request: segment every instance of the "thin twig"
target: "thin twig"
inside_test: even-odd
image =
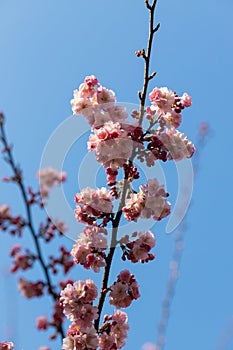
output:
[[[16,162],[14,160],[11,148],[7,140],[6,134],[4,126],[4,121],[2,122],[0,121],[1,140],[5,148],[5,152],[7,155],[7,160],[12,170],[14,177],[15,181],[19,187],[23,200],[26,212],[27,220],[27,226],[32,236],[35,246],[37,254],[38,259],[45,277],[46,282],[48,289],[49,294],[51,295],[54,301],[56,301],[59,295],[54,291],[49,273],[46,265],[43,258],[39,241],[33,222],[31,208],[28,202],[27,194],[25,186],[23,180],[22,176],[19,172],[19,168],[16,166]],[[64,337],[64,331],[61,324],[56,330],[60,333],[62,340]],[[4,116],[1,117],[4,119]]]
[[[123,206],[124,206],[127,193],[128,183],[128,175],[125,174],[124,182],[123,187],[121,198],[118,210],[114,220],[112,222],[112,235],[110,248],[106,260],[106,265],[104,271],[100,295],[98,303],[98,310],[99,316],[97,320],[95,320],[95,328],[98,333],[101,315],[105,300],[108,287],[108,283],[112,261],[117,244],[117,237],[118,227],[121,219]],[[151,6],[147,0],[145,0],[145,4],[150,12],[150,21],[147,51],[141,49],[141,56],[145,60],[144,71],[144,80],[142,92],[139,90],[138,94],[140,101],[140,117],[139,124],[141,124],[143,120],[144,113],[144,109],[146,98],[148,85],[149,81],[157,74],[154,72],[149,76],[149,71],[153,38],[155,31],[158,31],[159,25],[154,28],[154,16],[157,0],[154,0]],[[132,161],[136,154],[135,149],[130,159]]]
[[[144,111],[147,93],[149,81],[156,75],[156,72],[154,72],[150,75],[149,71],[150,71],[151,52],[152,50],[153,39],[155,32],[159,29],[160,25],[159,23],[155,28],[154,25],[154,19],[157,0],[153,0],[152,4],[150,6],[148,2],[149,1],[145,1],[146,6],[150,12],[149,29],[147,48],[146,52],[144,56],[144,79],[142,92],[140,94],[140,112],[139,125],[141,125],[143,120]]]
[[[106,264],[102,281],[101,291],[98,304],[98,312],[99,316],[97,320],[95,322],[95,327],[98,332],[99,327],[100,319],[105,300],[108,286],[108,282],[110,273],[111,266],[115,250],[118,243],[117,242],[117,237],[118,227],[121,219],[122,213],[122,209],[124,205],[127,192],[128,184],[128,176],[125,171],[125,174],[123,188],[121,198],[116,216],[114,220],[112,222],[112,235],[110,247],[106,260]]]

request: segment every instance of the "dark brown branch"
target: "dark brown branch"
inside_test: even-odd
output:
[[[122,209],[124,205],[128,187],[128,179],[126,175],[125,174],[123,189],[120,202],[117,213],[114,220],[112,222],[112,235],[110,247],[106,260],[106,264],[102,281],[101,291],[99,300],[98,305],[98,310],[99,316],[97,320],[95,322],[95,328],[98,332],[101,315],[105,300],[108,286],[108,282],[110,273],[111,266],[115,250],[118,243],[117,242],[117,237],[118,227],[121,219],[122,213]]]
[[[106,260],[106,266],[105,266],[100,295],[98,305],[98,310],[99,316],[97,320],[95,320],[95,328],[98,333],[101,315],[105,300],[108,287],[108,283],[110,272],[112,262],[117,243],[117,237],[118,227],[121,219],[122,213],[122,209],[125,203],[126,196],[128,187],[128,179],[125,175],[123,188],[120,202],[119,206],[118,211],[115,218],[112,222],[112,235],[111,244]],[[142,91],[138,91],[138,96],[140,100],[140,116],[139,123],[141,124],[143,120],[144,113],[144,109],[146,98],[148,85],[149,81],[157,74],[154,72],[149,76],[149,71],[153,38],[155,32],[154,27],[154,14],[157,1],[158,0],[154,0],[151,6],[147,0],[145,0],[145,4],[150,12],[150,20],[149,35],[148,40],[147,51],[143,50],[136,52],[136,55],[143,58],[145,63],[144,66],[144,80],[143,87]],[[132,161],[136,154],[135,149],[130,159]],[[157,26],[159,29],[159,25],[157,25]]]
[[[37,254],[42,270],[44,274],[49,293],[52,297],[55,302],[59,295],[54,291],[49,273],[46,265],[43,258],[39,241],[33,222],[31,208],[28,202],[27,194],[25,186],[23,180],[22,176],[19,171],[19,168],[17,167],[13,157],[12,151],[7,139],[4,126],[4,117],[2,113],[0,116],[0,129],[1,133],[0,138],[5,148],[5,152],[7,155],[7,161],[10,166],[13,173],[13,176],[20,190],[25,208],[26,212],[27,220],[27,226],[32,236],[35,246]],[[62,340],[65,335],[61,324],[56,330],[60,333]]]

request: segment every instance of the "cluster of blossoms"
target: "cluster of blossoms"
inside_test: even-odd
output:
[[[77,349],[78,350],[96,350],[98,347],[100,350],[115,349],[121,349],[125,344],[125,340],[127,337],[127,333],[129,329],[127,314],[117,309],[112,316],[105,315],[104,319],[104,323],[97,334],[96,330],[92,327],[80,328],[74,321],[70,326],[67,332],[67,336],[63,340],[63,344],[62,349],[65,350]]]
[[[11,268],[11,272],[15,272],[19,270],[19,269],[24,270],[25,270],[32,267],[33,263],[34,262],[36,258],[34,254],[32,254],[27,248],[24,255],[21,251],[22,250],[22,246],[18,244],[13,246],[10,252],[10,256],[14,258],[13,262],[13,266]]]
[[[115,349],[121,349],[124,345],[125,347],[125,340],[127,337],[127,333],[129,329],[128,320],[127,314],[126,313],[121,311],[122,310],[116,310],[113,315],[107,316],[109,315],[105,315],[104,319],[104,323],[100,330],[101,331],[101,335],[99,337],[99,346],[100,350]]]
[[[125,218],[130,221],[136,221],[139,217],[147,219],[151,217],[155,220],[158,221],[164,218],[170,214],[170,203],[165,200],[168,196],[164,189],[164,186],[159,185],[157,179],[150,179],[146,185],[140,186],[140,193],[131,193],[130,196],[126,200],[125,206],[121,209],[124,213]]]
[[[115,306],[118,308],[126,308],[130,306],[133,300],[139,299],[140,295],[139,290],[139,286],[133,275],[128,270],[124,270],[120,272],[121,273],[117,276],[117,280],[110,288],[111,291],[109,295],[110,299],[110,304]]]
[[[101,267],[104,267],[106,264],[105,259],[106,255],[104,251],[106,250],[108,246],[106,236],[102,235],[107,233],[106,229],[96,226],[86,226],[83,231],[79,236],[74,245],[71,251],[71,255],[72,255],[75,263],[83,265],[87,269],[92,269],[96,272],[99,272]]]
[[[66,173],[64,172],[60,172],[50,167],[49,168],[41,169],[38,171],[37,176],[40,181],[40,193],[42,198],[48,197],[49,193],[50,190],[55,186],[59,185],[66,180]]]
[[[105,123],[102,127],[93,130],[95,134],[91,134],[89,139],[88,146],[88,151],[95,151],[97,161],[101,163],[105,167],[122,167],[128,158],[130,158],[133,150],[133,144],[132,140],[128,136],[128,124],[123,125],[118,122],[109,121]]]
[[[67,284],[66,288],[61,291],[60,302],[64,309],[64,313],[69,320],[73,322],[70,328],[67,333],[67,337],[64,339],[62,348],[65,350],[76,349],[95,349],[98,345],[98,341],[97,334],[93,326],[92,321],[98,319],[98,308],[93,305],[93,301],[97,298],[98,292],[97,288],[93,281],[89,279],[86,279],[86,282],[80,280],[71,284]]]
[[[88,187],[82,190],[81,192],[76,194],[75,198],[75,202],[77,203],[75,211],[75,215],[77,220],[84,223],[91,225],[95,224],[97,219],[102,219],[105,226],[112,211],[113,206],[112,201],[113,199],[111,193],[107,189],[103,187],[95,190]]]
[[[114,92],[102,86],[96,77],[92,75],[87,77],[75,92],[71,102],[73,113],[82,115],[86,118],[92,129],[87,148],[95,153],[97,161],[106,169],[108,190],[104,187],[95,189],[85,188],[75,195],[75,218],[86,225],[75,242],[70,253],[63,245],[58,257],[50,256],[48,263],[41,264],[47,273],[58,273],[58,266],[63,266],[65,275],[75,263],[99,273],[101,268],[105,268],[98,306],[93,306],[98,294],[97,285],[90,279],[75,281],[69,279],[60,282],[61,291],[59,299],[55,287],[48,280],[31,282],[19,277],[19,290],[28,299],[41,296],[47,291],[54,297],[54,311],[50,321],[46,316],[41,316],[36,319],[37,330],[46,330],[50,327],[55,327],[55,332],[50,338],[55,339],[58,333],[63,334],[62,326],[64,315],[70,320],[71,324],[63,341],[62,350],[115,350],[123,347],[129,330],[127,314],[117,308],[128,308],[133,301],[140,297],[139,286],[133,274],[128,270],[121,271],[113,284],[109,283],[108,278],[115,245],[120,245],[122,252],[122,260],[145,263],[154,259],[156,254],[150,253],[156,242],[152,231],[135,232],[122,238],[118,241],[117,236],[121,215],[127,220],[136,222],[138,218],[160,220],[170,215],[171,205],[167,200],[168,194],[155,178],[148,180],[146,184],[141,184],[137,192],[132,186],[133,181],[141,177],[134,162],[136,158],[152,167],[156,161],[180,160],[192,157],[195,148],[184,134],[177,130],[182,121],[181,112],[192,104],[191,97],[185,92],[181,97],[167,88],[155,88],[149,95],[151,105],[140,111],[132,111],[133,123],[127,121],[128,115],[126,108],[115,104],[116,100]],[[66,174],[51,168],[39,170],[37,175],[40,181],[40,193],[28,188],[27,208],[36,203],[43,207],[43,198],[48,197],[53,186],[59,185],[66,180]],[[20,217],[13,217],[7,205],[1,205],[0,210],[0,228],[20,235],[23,227],[33,228],[29,216],[29,223]],[[27,250],[23,254],[21,245],[15,245],[10,254],[13,259],[12,272],[31,268],[35,260],[42,261],[42,256],[37,256]],[[51,219],[47,218],[45,224],[41,223],[36,235],[35,230],[31,233],[39,245],[38,238],[48,242],[54,237],[56,231],[60,234],[67,230],[63,222],[52,223]],[[118,309],[111,315],[105,315],[101,326],[100,319],[103,305],[108,293],[109,303]],[[110,222],[112,226],[112,245],[107,253],[108,244],[107,235]],[[16,181],[22,185],[22,173],[17,169],[17,175],[5,181]],[[0,350],[13,350],[13,343],[0,343]],[[142,111],[146,115],[148,127],[144,132],[142,127]],[[118,212],[114,213],[114,201],[119,199]],[[124,173],[123,181],[118,181],[118,174]],[[46,346],[39,350],[49,350]]]
[[[142,232],[135,232],[130,236],[133,238],[138,237],[138,238],[132,241],[129,236],[130,235],[127,235],[120,240],[121,246],[123,252],[122,259],[125,260],[127,259],[134,263],[140,262],[143,263],[153,260],[155,258],[155,254],[150,253],[151,249],[155,246],[156,242],[154,235],[151,231],[146,231]]]
[[[23,228],[25,227],[25,220],[20,216],[13,216],[11,213],[10,207],[8,205],[4,204],[0,205],[0,229],[3,231],[7,231],[12,235],[17,235],[20,237],[21,237]]]
[[[174,91],[170,90],[166,87],[159,88],[157,87],[149,94],[149,98],[151,102],[151,106],[147,107],[146,111],[147,115],[146,114],[147,119],[154,122],[154,117],[155,115],[159,117],[159,123],[165,125],[169,127],[175,127],[175,128],[179,127],[182,121],[181,111],[185,108],[192,106],[192,100],[190,96],[185,92],[180,98]]]
[[[156,160],[166,161],[171,159],[178,160],[191,157],[194,151],[194,147],[184,134],[175,129],[181,124],[181,112],[185,107],[189,107],[192,101],[189,95],[185,94],[181,97],[166,88],[155,88],[149,96],[152,104],[145,109],[146,117],[150,124],[149,128],[144,132],[140,123],[140,114],[136,111],[132,111],[133,124],[126,121],[128,116],[124,107],[115,106],[116,98],[113,92],[101,86],[95,76],[89,76],[74,93],[74,98],[71,102],[73,113],[83,115],[91,126],[93,133],[89,136],[88,151],[95,151],[96,159],[106,169],[108,190],[104,188],[98,189],[85,188],[75,196],[76,207],[75,214],[77,221],[87,224],[75,242],[71,254],[76,264],[81,264],[84,268],[99,272],[101,267],[106,267],[108,263],[107,248],[107,226],[109,222],[113,223],[118,214],[113,213],[113,200],[118,199],[125,193],[124,203],[121,207],[120,211],[128,221],[135,221],[139,218],[152,218],[157,221],[161,220],[170,214],[171,206],[167,199],[168,195],[163,186],[155,179],[148,180],[147,184],[140,186],[137,193],[131,186],[131,182],[140,178],[139,172],[133,162],[136,157],[141,161],[146,161],[148,166],[152,166]],[[66,316],[72,323],[63,342],[63,350],[80,349],[94,349],[98,347],[102,350],[112,349],[118,349],[125,345],[128,330],[127,315],[118,309],[113,315],[104,317],[103,325],[97,329],[92,323],[99,324],[99,309],[92,305],[97,295],[97,289],[91,279],[85,282],[79,281],[69,285],[62,291],[60,300]],[[122,260],[129,260],[134,263],[139,262],[143,263],[153,260],[156,256],[150,252],[156,242],[154,235],[150,230],[145,232],[134,232],[131,236],[127,235],[115,243],[120,245],[123,251]],[[123,270],[117,277],[116,281],[101,292],[105,294],[109,293],[110,304],[118,308],[126,308],[140,296],[138,284],[133,275],[127,270]],[[117,182],[120,167],[124,172],[124,182]],[[91,296],[86,296],[90,288],[89,283],[93,289]],[[157,129],[153,128],[157,123]]]
[[[82,115],[86,118],[89,124],[94,128],[99,128],[109,121],[115,122],[124,121],[128,115],[124,107],[113,105],[116,101],[115,95],[113,91],[106,88],[99,84],[98,79],[93,75],[92,75],[85,78],[84,83],[79,86],[79,89],[74,91],[74,97],[71,101],[72,109],[73,113],[77,115],[77,114]]]
[[[25,279],[21,277],[22,278],[19,278],[18,288],[19,290],[25,298],[30,299],[34,297],[38,297],[43,295],[43,290],[45,285],[43,281],[38,281],[34,283],[26,280]]]
[[[98,317],[97,312],[98,308],[93,306],[93,301],[97,298],[98,292],[97,288],[93,281],[87,278],[86,282],[80,280],[72,284],[68,284],[65,289],[62,290],[61,293],[60,301],[64,309],[64,313],[69,320],[76,323],[80,328],[84,328],[92,326],[92,321]]]

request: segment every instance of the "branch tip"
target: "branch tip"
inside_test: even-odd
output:
[[[151,6],[148,1],[149,0],[144,0],[146,6],[150,11],[152,7]]]
[[[153,34],[154,33],[158,31],[160,27],[160,23],[159,22],[153,30]]]
[[[5,118],[3,112],[0,112],[0,125],[3,125],[5,120]]]
[[[154,78],[156,76],[157,72],[152,72],[148,79],[150,80]]]

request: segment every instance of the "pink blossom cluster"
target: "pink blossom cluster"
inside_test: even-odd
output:
[[[3,341],[5,342],[0,342],[0,350],[13,350],[14,348],[14,344],[11,342]]]
[[[64,314],[70,321],[75,322],[77,326],[81,329],[93,326],[92,325],[92,321],[98,318],[98,308],[93,306],[93,301],[97,298],[98,292],[97,287],[91,279],[86,279],[86,282],[80,280],[75,282],[72,284],[68,284],[61,292],[60,302],[64,309]]]
[[[99,188],[95,190],[88,187],[83,189],[80,193],[77,193],[74,200],[77,203],[75,211],[75,215],[77,220],[91,225],[95,223],[97,219],[103,219],[103,224],[106,223],[106,219],[108,218],[112,211],[113,206],[112,202],[113,198],[109,191],[103,187],[100,190]]]
[[[92,75],[85,78],[84,82],[80,85],[78,90],[74,90],[74,98],[71,100],[72,110],[75,115],[79,114],[84,116],[92,127],[98,128],[104,125],[105,123],[110,121],[115,122],[124,121],[128,116],[124,107],[114,105],[116,101],[115,95],[113,91],[106,88],[99,84],[98,79],[93,75]]]
[[[121,311],[122,310],[116,310],[113,315],[107,316],[109,315],[105,315],[104,319],[104,323],[100,330],[101,332],[100,336],[99,337],[99,346],[100,350],[117,349],[121,349],[124,345],[125,347],[125,341],[127,337],[127,333],[129,329],[128,320],[127,314],[126,313]]]
[[[167,129],[166,132],[160,133],[162,134],[158,137],[167,150],[167,158],[170,159],[176,160],[178,161],[187,158],[191,158],[194,153],[195,149],[194,146],[190,140],[188,140],[188,139],[184,133],[182,133],[175,129]]]
[[[123,128],[128,124],[121,124],[118,122],[114,122],[110,121],[105,123],[102,127],[94,130],[94,134],[91,134],[89,139],[88,146],[88,151],[95,151],[97,161],[101,163],[105,167],[109,167],[113,166],[118,167],[122,167],[126,160],[131,156],[133,148],[133,143],[132,139],[128,136],[128,132],[127,128]]]
[[[22,278],[19,278],[19,282],[18,287],[19,290],[25,298],[30,299],[34,297],[38,297],[43,295],[43,289],[45,285],[43,281],[38,281],[34,283],[26,280]]]
[[[10,252],[10,256],[14,258],[13,262],[13,266],[11,268],[11,272],[15,272],[19,270],[19,269],[24,270],[25,270],[32,267],[33,263],[36,258],[28,249],[26,251],[24,255],[21,251],[22,250],[22,246],[18,244],[12,247]]]
[[[67,336],[63,339],[63,343],[62,348],[64,350],[94,350],[98,348],[99,342],[98,336],[96,331],[94,327],[93,326],[82,329],[74,322],[70,325],[70,326],[67,332]]]
[[[0,207],[0,228],[2,231],[6,231],[8,230],[10,234],[14,235],[18,235],[20,238],[22,234],[22,230],[25,225],[25,220],[20,216],[12,216],[10,207],[6,204],[2,204]]]
[[[50,190],[55,186],[59,185],[66,180],[66,173],[62,171],[63,172],[57,171],[57,170],[50,167],[49,168],[41,169],[38,171],[37,176],[39,178],[40,182],[40,189],[41,197],[43,198],[48,197],[49,193]]]
[[[121,244],[121,247],[123,251],[122,259],[125,260],[127,259],[134,263],[139,262],[144,263],[152,260],[155,258],[155,254],[151,254],[150,251],[155,245],[156,244],[156,240],[153,233],[150,231],[146,231],[142,232],[135,232],[130,236],[134,238],[139,237],[131,242],[129,235],[127,235],[120,240]]]
[[[122,209],[125,218],[130,221],[137,221],[138,217],[149,219],[151,216],[154,220],[158,221],[164,218],[170,214],[170,203],[165,200],[169,196],[165,191],[163,185],[160,185],[157,179],[149,179],[146,185],[140,186],[140,193],[131,193],[129,197],[126,200],[125,205]]]
[[[107,232],[105,229],[97,226],[86,226],[83,231],[79,234],[78,238],[75,242],[73,247],[71,251],[71,255],[72,255],[76,264],[81,264],[87,269],[91,269],[96,272],[99,272],[101,267],[104,267],[106,264],[105,259],[106,255],[104,251],[106,250],[108,246],[106,237],[102,234],[106,234]]]
[[[48,328],[49,322],[46,316],[39,316],[41,317],[37,317],[36,320],[36,326],[38,330],[46,330]]]
[[[124,270],[120,272],[121,273],[117,276],[117,280],[110,288],[111,291],[109,295],[110,299],[110,304],[115,306],[118,308],[126,308],[130,306],[133,300],[139,299],[140,295],[139,290],[139,286],[133,275],[128,270]]]
[[[151,120],[151,116],[154,121],[153,115],[159,116],[159,123],[164,124],[169,127],[173,127],[176,128],[180,126],[182,120],[181,111],[185,108],[191,106],[192,100],[190,96],[186,93],[185,93],[180,97],[173,91],[165,87],[160,88],[156,87],[149,95],[151,103],[151,107],[147,107],[147,119]]]

